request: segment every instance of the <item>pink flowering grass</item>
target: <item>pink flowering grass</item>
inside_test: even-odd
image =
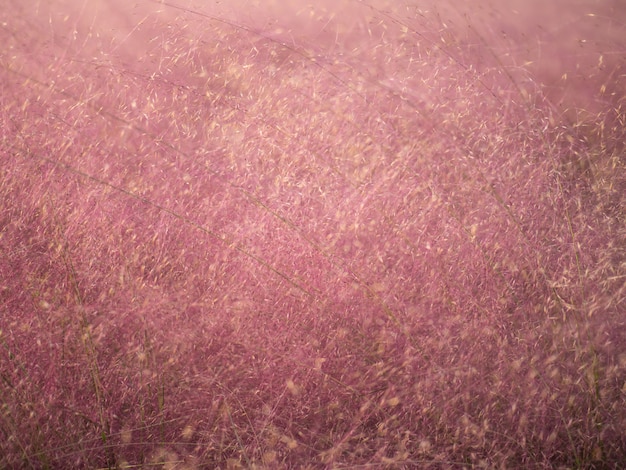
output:
[[[446,3],[418,8],[413,2],[288,2],[255,6],[250,3],[137,2],[30,2],[9,0],[0,15],[0,468],[618,468],[626,459],[625,199],[624,144],[624,24],[615,1],[566,8],[567,22],[551,29],[518,5],[527,34],[500,36],[510,18],[482,2],[475,2],[474,16]],[[591,52],[572,40],[594,44]]]

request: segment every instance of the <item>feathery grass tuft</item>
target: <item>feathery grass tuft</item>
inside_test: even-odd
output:
[[[382,1],[252,2],[94,1],[90,10],[75,0],[56,0],[33,7],[9,0],[0,17],[0,468],[618,468],[625,459],[626,393],[624,163],[624,15],[610,2],[520,4],[508,14],[477,0],[471,13],[453,4]],[[549,15],[540,21],[530,9]]]

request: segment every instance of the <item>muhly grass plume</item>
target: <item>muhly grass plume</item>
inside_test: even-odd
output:
[[[95,22],[77,20],[71,2],[57,0],[59,9],[37,5],[35,12],[13,0],[0,15],[0,199],[0,468],[617,468],[626,460],[626,363],[624,307],[624,49],[605,50],[605,69],[588,69],[602,84],[589,92],[587,110],[546,99],[539,72],[515,63],[516,55],[492,54],[486,41],[448,26],[436,10],[421,10],[405,2],[289,2],[294,12],[281,15],[270,1],[266,12],[154,1],[132,7],[111,3],[137,21],[115,39]],[[624,26],[604,17],[602,25],[616,29]]]

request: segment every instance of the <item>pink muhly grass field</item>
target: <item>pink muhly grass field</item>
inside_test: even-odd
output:
[[[626,461],[625,168],[626,15],[616,2],[511,2],[511,12],[477,0],[456,8],[451,1],[420,5],[418,1],[151,1],[5,0],[0,19],[0,468],[619,468]]]

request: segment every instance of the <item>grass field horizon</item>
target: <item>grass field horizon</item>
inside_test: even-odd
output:
[[[527,468],[618,469],[626,459],[625,196],[625,22],[617,1],[512,1],[506,9],[488,1],[419,3],[412,1],[186,1],[56,0],[49,2],[9,0],[0,17],[0,306],[0,468]]]

